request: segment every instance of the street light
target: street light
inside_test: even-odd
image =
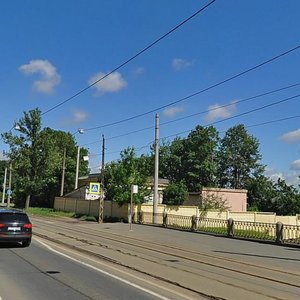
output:
[[[64,148],[63,160],[62,173],[61,187],[60,196],[62,197],[64,193],[64,187],[65,175],[66,165],[65,167],[66,161],[66,148]],[[76,171],[75,185],[75,189],[77,189],[78,185],[78,181],[79,163],[80,152],[80,148],[78,145],[77,154]],[[79,128],[76,132],[72,134],[72,137],[74,137],[77,133],[82,134],[84,134],[84,130],[83,128]]]
[[[79,171],[80,155],[80,148],[78,145],[77,150],[77,157],[76,168],[75,185],[75,191],[78,187],[78,177]],[[81,128],[77,130],[78,131],[74,133],[73,135],[74,137],[76,133],[83,134],[84,134],[84,130],[85,129]]]

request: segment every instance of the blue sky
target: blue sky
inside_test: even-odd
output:
[[[37,1],[1,1],[0,6],[0,65],[1,133],[9,130],[25,111],[39,107],[43,113],[43,126],[74,133],[79,128],[93,128],[141,114],[176,101],[226,79],[299,45],[300,41],[300,2],[296,0],[279,1],[267,0],[248,1],[218,0],[204,11],[147,51],[98,84],[53,111],[47,111],[83,89],[102,75],[106,74],[134,55],[209,2],[203,1],[164,0],[160,1],[141,0],[81,1]],[[172,106],[159,110],[160,122],[175,121],[161,126],[160,137],[174,136],[184,131],[183,137],[198,124],[205,125],[218,121],[215,126],[222,133],[234,125],[244,123],[248,128],[248,132],[259,139],[263,165],[267,166],[267,175],[275,179],[280,176],[290,184],[298,185],[300,170],[300,117],[300,97],[228,120],[223,119],[248,112],[287,98],[300,94],[300,85],[266,96],[239,103],[242,100],[263,93],[299,83],[300,48],[281,58],[231,81]],[[78,144],[87,146],[90,151],[90,166],[93,171],[97,171],[101,161],[101,141],[103,133],[106,139],[106,162],[117,159],[120,151],[128,146],[134,146],[139,150],[138,154],[147,153],[154,138],[154,126],[155,112],[145,116],[115,125],[87,131],[82,135],[76,134]],[[257,126],[251,126],[294,116],[288,120]],[[121,137],[117,136],[148,127],[153,128]],[[177,121],[175,120],[210,109],[214,110]],[[7,146],[1,141],[1,150],[7,150]]]

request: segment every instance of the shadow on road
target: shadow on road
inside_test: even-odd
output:
[[[4,242],[3,242],[0,242],[0,249],[16,248],[22,248],[22,247],[21,243]]]

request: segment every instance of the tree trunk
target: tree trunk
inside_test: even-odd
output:
[[[27,210],[29,208],[30,204],[30,200],[31,196],[29,195],[27,195],[25,205],[25,210]]]

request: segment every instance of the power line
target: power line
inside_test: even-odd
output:
[[[300,45],[297,46],[286,51],[267,60],[241,72],[228,78],[201,90],[175,101],[171,102],[167,104],[137,115],[117,121],[98,126],[84,129],[87,131],[98,129],[115,125],[129,121],[158,111],[173,105],[184,101],[203,93],[214,88],[224,84],[235,79],[244,75],[265,65],[274,61],[299,49]]]
[[[245,115],[261,110],[269,107],[283,103],[299,97],[300,97],[300,94],[290,97],[274,102],[270,104],[265,105],[239,114],[213,122],[204,126],[205,127],[213,125],[226,121],[239,117]],[[165,137],[163,138],[168,138],[174,136],[180,135],[191,131],[192,130],[189,130],[174,134]]]
[[[245,102],[265,96],[269,95],[298,86],[300,85],[300,83],[297,83],[286,86],[273,90],[269,91],[256,95],[243,99],[236,101],[233,103],[231,103],[223,105],[196,113],[192,114],[179,118],[170,121],[164,122],[160,124],[162,126],[175,122],[183,120],[192,117],[203,114],[223,108],[237,104]],[[149,130],[154,128],[154,126],[150,126],[118,135],[107,138],[106,140],[110,140],[126,136],[147,130]],[[83,147],[86,146],[98,143],[101,141],[96,141],[94,142],[93,142],[82,145]]]
[[[231,103],[223,105],[213,108],[196,113],[192,114],[179,118],[169,121],[161,123],[161,126],[186,119],[192,117],[203,114],[223,108],[238,104],[245,102],[265,96],[276,93],[277,92],[292,88],[300,85],[300,83],[295,83],[297,84],[294,84],[277,89],[263,93],[253,96],[243,99],[235,101]]]
[[[253,124],[245,126],[245,128],[248,128],[261,126],[269,124],[276,123],[293,119],[300,118],[300,115],[294,115],[296,116],[291,116],[279,119],[272,120],[264,122]],[[162,140],[170,137],[175,136],[189,132],[190,132],[194,129],[190,129],[192,130],[189,130],[174,134],[169,136],[161,137],[160,140]],[[145,145],[140,147],[135,150],[138,152],[148,147],[152,144],[154,144],[154,140]],[[123,150],[121,150],[117,151],[108,152],[105,154],[114,154],[119,153]],[[222,131],[218,133],[223,133],[227,131]],[[205,125],[204,127],[211,125],[210,123],[209,125]],[[96,155],[100,155],[102,154],[98,154]]]
[[[190,16],[177,25],[150,44],[131,57],[125,61],[108,73],[102,77],[73,95],[49,109],[42,113],[41,115],[44,115],[52,111],[73,99],[86,91],[115,72],[123,67],[142,54],[151,48],[165,38],[182,26],[189,21],[199,14],[215,2],[217,0],[213,0],[198,10]]]

